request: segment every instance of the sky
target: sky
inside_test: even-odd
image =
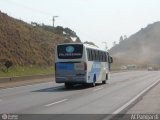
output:
[[[52,20],[53,16],[60,16],[55,19],[55,26],[61,26],[70,28],[77,33],[77,34],[83,42],[88,41],[93,42],[104,50],[105,46],[104,42],[106,42],[109,49],[113,46],[113,42],[116,41],[118,44],[121,34],[122,36],[126,35],[128,37],[137,32],[142,28],[145,28],[149,24],[151,24],[155,22],[160,21],[160,0],[0,0],[0,10],[5,13],[15,18],[20,19],[28,23],[35,22],[39,23],[39,24],[43,23],[46,25],[51,25],[53,24]]]

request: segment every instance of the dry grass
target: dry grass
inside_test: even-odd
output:
[[[0,62],[2,62],[6,60],[10,60],[12,61],[14,65],[23,66],[49,66],[53,65],[54,57],[54,51],[56,44],[65,42],[65,36],[60,35],[55,33],[51,31],[47,31],[38,26],[34,27],[31,25],[19,20],[12,18],[1,12],[0,13]]]

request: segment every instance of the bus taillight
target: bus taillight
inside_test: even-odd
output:
[[[87,63],[85,61],[84,66],[84,70],[87,70]]]

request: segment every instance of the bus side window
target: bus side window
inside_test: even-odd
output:
[[[89,49],[87,49],[87,57],[89,61]]]
[[[92,61],[92,58],[91,49],[89,49],[89,57],[90,59],[88,60]]]
[[[98,53],[99,57],[99,61],[101,62],[101,51],[98,51],[99,55]]]
[[[100,61],[100,58],[99,51],[97,51],[97,61]]]
[[[91,61],[93,61],[93,50],[90,50],[91,56]]]
[[[104,55],[105,55],[103,51],[102,54],[102,62],[106,62],[105,61]]]
[[[96,59],[96,55],[95,50],[92,50],[93,60],[94,62]]]
[[[105,60],[106,63],[108,61],[107,58],[108,60],[107,53],[104,54]]]
[[[98,51],[96,51],[96,60],[99,61],[98,55]]]
[[[99,52],[100,62],[102,62],[102,52],[101,51]]]
[[[92,58],[91,49],[87,49],[87,51],[88,61],[92,61]]]
[[[101,62],[103,62],[103,52],[101,52]]]
[[[109,53],[106,53],[106,62],[109,62]]]

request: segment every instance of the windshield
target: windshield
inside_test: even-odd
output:
[[[82,58],[83,49],[83,45],[77,44],[69,44],[65,45],[58,45],[57,50],[58,58],[61,59],[75,59]]]

